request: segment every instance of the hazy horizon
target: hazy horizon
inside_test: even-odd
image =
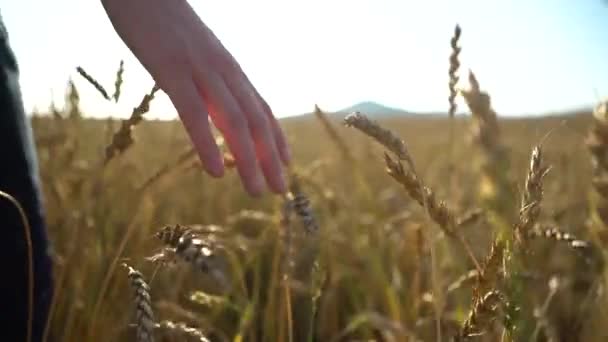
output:
[[[530,2],[522,0],[486,2],[470,0],[457,3],[445,0],[410,3],[396,0],[320,1],[301,2],[257,1],[190,2],[194,8],[234,55],[278,116],[296,115],[312,111],[315,104],[332,112],[367,100],[413,112],[445,112],[447,107],[447,75],[450,37],[457,22],[463,28],[460,78],[465,82],[468,67],[474,70],[483,89],[490,93],[495,109],[502,115],[541,114],[591,106],[608,92],[608,7],[600,0],[583,0],[575,2],[563,0]],[[22,0],[2,4],[1,12],[20,66],[23,97],[28,112],[37,107],[44,112],[53,97],[60,106],[68,78],[73,77],[81,92],[81,102],[85,113],[97,116],[107,113],[116,116],[126,116],[152,84],[152,80],[115,33],[99,1],[56,0],[52,2]],[[107,103],[75,73],[75,68],[80,65],[96,77],[107,87],[111,87],[120,58],[125,60],[125,82],[123,103],[118,106]],[[163,94],[152,106],[152,117],[168,119],[175,117],[175,110]]]

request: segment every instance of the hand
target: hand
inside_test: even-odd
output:
[[[103,5],[117,33],[168,96],[177,110],[207,172],[214,177],[221,177],[224,173],[223,159],[213,137],[209,122],[209,117],[224,136],[227,144],[235,160],[237,169],[247,192],[254,196],[260,195],[267,184],[276,194],[286,191],[281,162],[287,164],[290,158],[287,144],[281,129],[270,108],[248,79],[234,58],[196,14],[186,0],[102,0]]]

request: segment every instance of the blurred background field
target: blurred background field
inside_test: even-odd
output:
[[[117,264],[126,260],[151,280],[152,296],[157,317],[184,322],[203,331],[215,340],[274,341],[296,340],[339,341],[370,340],[382,341],[429,340],[448,340],[460,330],[471,308],[472,284],[454,287],[454,283],[474,266],[463,251],[449,242],[416,202],[387,174],[381,146],[341,123],[346,113],[325,114],[349,152],[343,152],[314,113],[280,120],[294,151],[293,169],[310,200],[321,229],[315,241],[303,237],[294,244],[296,265],[305,265],[293,275],[288,316],[278,269],[282,231],[280,222],[282,198],[268,194],[258,200],[246,196],[233,170],[224,179],[212,179],[203,172],[179,121],[144,121],[134,129],[135,145],[104,167],[100,163],[119,121],[82,119],[75,104],[48,116],[35,115],[32,119],[37,144],[56,274],[57,289],[49,334],[61,341],[105,340],[126,341],[133,337],[133,307],[126,273]],[[509,180],[509,186],[516,195],[510,216],[514,221],[528,168],[531,148],[542,141],[545,163],[553,166],[545,181],[541,220],[591,240],[592,166],[585,140],[593,123],[590,110],[529,118],[500,119],[499,129],[511,162],[502,172]],[[405,139],[420,176],[455,212],[464,215],[472,210],[485,209],[479,197],[484,190],[479,147],[472,139],[473,120],[470,115],[457,115],[451,122],[447,115],[383,115],[370,116]],[[248,280],[249,291],[228,294],[185,266],[159,270],[145,258],[158,252],[161,245],[152,235],[165,224],[215,224],[224,228],[218,234],[229,241],[247,240],[239,268],[259,276]],[[552,304],[549,316],[551,326],[560,331],[561,341],[603,341],[607,333],[599,327],[608,319],[602,309],[586,306],[566,289]],[[539,306],[545,299],[551,277],[576,278],[580,271],[586,274],[591,271],[579,268],[574,253],[556,247],[535,256],[542,279],[534,291]],[[485,259],[497,229],[484,215],[461,230],[478,259]],[[505,337],[499,323],[480,338],[491,341]],[[440,306],[441,328],[435,325],[438,302]],[[588,284],[581,290],[587,294],[599,291]],[[549,340],[542,333],[537,340]],[[302,231],[295,223],[291,229]],[[220,293],[226,297],[208,297]]]

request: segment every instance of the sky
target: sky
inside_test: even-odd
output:
[[[433,0],[418,1],[396,0],[223,0],[219,1],[190,0],[190,4],[235,57],[278,117],[310,112],[316,104],[328,111],[338,110],[361,101],[374,101],[389,106],[420,112],[447,110],[449,40],[457,23],[462,27],[461,86],[466,88],[466,71],[470,68],[475,72],[482,88],[490,93],[495,110],[502,115],[529,115],[592,105],[608,94],[608,3],[602,0]],[[58,105],[62,105],[67,81],[72,77],[80,89],[82,109],[91,116],[126,116],[153,84],[151,78],[114,31],[99,1],[67,0],[0,0],[0,12],[9,32],[10,42],[20,64],[23,99],[27,110],[46,110],[53,98]],[[120,59],[125,59],[123,98],[118,105],[106,102],[76,74],[75,68],[80,65],[101,81],[108,89],[113,89],[114,76]],[[164,93],[153,103],[150,118],[174,119],[177,113]]]

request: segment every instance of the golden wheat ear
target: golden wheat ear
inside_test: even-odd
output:
[[[604,259],[600,256],[601,252],[595,245],[588,241],[581,239],[570,233],[565,232],[556,226],[546,226],[536,225],[528,234],[528,239],[541,239],[550,241],[556,244],[563,244],[583,258],[587,265],[599,267],[599,269],[603,268]]]
[[[345,125],[355,128],[372,138],[385,147],[391,153],[396,156],[396,159],[391,158],[390,154],[385,152],[384,156],[387,173],[397,182],[402,185],[411,198],[424,208],[428,215],[440,228],[445,234],[459,242],[479,273],[481,268],[474,255],[470,246],[462,234],[455,228],[458,226],[456,216],[446,203],[437,199],[432,189],[426,186],[416,171],[415,164],[404,141],[401,139],[392,131],[380,126],[377,122],[369,119],[364,115],[358,112],[348,115],[344,120]],[[408,168],[403,167],[402,160],[406,163]]]
[[[211,275],[222,287],[227,288],[230,284],[230,280],[226,269],[223,268],[225,259],[219,252],[223,247],[211,240],[203,237],[199,232],[203,232],[203,227],[198,228],[177,224],[165,226],[154,235],[168,247],[162,253],[152,257],[149,261],[163,262],[174,255],[191,266],[196,270],[205,274]]]
[[[290,186],[290,192],[287,197],[288,201],[296,215],[299,217],[307,233],[316,233],[319,229],[319,225],[312,209],[311,203],[308,197],[306,196],[301,187],[297,176],[293,175]]]
[[[76,69],[77,73],[80,75],[94,87],[103,98],[109,101],[111,99],[110,98],[106,90],[97,79],[92,76],[83,69],[82,67],[78,66]]]
[[[112,96],[112,99],[117,103],[119,100],[121,93],[122,86],[123,82],[124,66],[124,62],[122,59],[119,64],[119,67],[116,74],[114,86],[114,92]]]
[[[593,123],[586,139],[586,144],[591,156],[591,161],[593,174],[592,178],[593,194],[591,203],[592,209],[591,213],[594,232],[605,247],[608,243],[608,99],[599,103],[595,108],[592,115]]]
[[[535,146],[532,150],[530,158],[530,164],[525,183],[525,188],[522,196],[519,216],[519,220],[515,226],[515,237],[519,244],[525,244],[530,232],[536,223],[540,215],[541,208],[541,204],[543,197],[543,180],[550,170],[550,166],[544,165],[540,146]]]
[[[143,115],[150,111],[150,105],[156,94],[161,88],[155,84],[149,93],[144,96],[138,106],[133,108],[131,115],[127,120],[122,120],[119,130],[113,135],[111,144],[105,148],[105,158],[102,165],[107,165],[113,158],[127,150],[134,142],[134,138],[132,134],[133,129],[143,120]]]
[[[155,322],[150,293],[150,288],[143,276],[142,273],[125,263],[121,265],[126,269],[127,269],[132,288],[134,292],[134,301],[136,321],[135,320],[137,342],[154,342],[154,334]]]
[[[382,145],[396,156],[400,161],[406,161],[411,168],[413,168],[414,164],[408,149],[404,141],[391,131],[382,127],[375,121],[370,119],[361,113],[357,112],[347,115],[344,119],[344,124],[348,127],[353,127],[370,137]]]
[[[483,335],[491,326],[492,323],[502,314],[501,309],[506,303],[504,295],[498,291],[491,291],[487,293],[476,302],[468,317],[465,321],[459,334],[456,336],[455,341],[467,341],[474,337]]]
[[[449,90],[449,95],[448,99],[449,105],[449,117],[452,118],[454,117],[457,109],[457,105],[455,101],[457,93],[456,86],[459,80],[458,71],[460,66],[459,55],[461,51],[461,47],[457,46],[462,32],[460,26],[456,24],[453,35],[450,41],[451,53],[449,59],[449,68],[448,72],[449,80],[448,86]]]
[[[315,105],[314,110],[315,117],[320,121],[325,130],[332,141],[338,148],[342,156],[345,160],[352,163],[355,159],[347,143],[344,139],[339,133],[334,126],[330,121],[327,114],[317,105]]]
[[[190,227],[184,225],[177,224],[173,225],[167,225],[162,228],[154,234],[154,237],[158,239],[162,242],[170,247],[176,248],[178,246],[180,238],[181,238],[186,234],[191,232]]]

